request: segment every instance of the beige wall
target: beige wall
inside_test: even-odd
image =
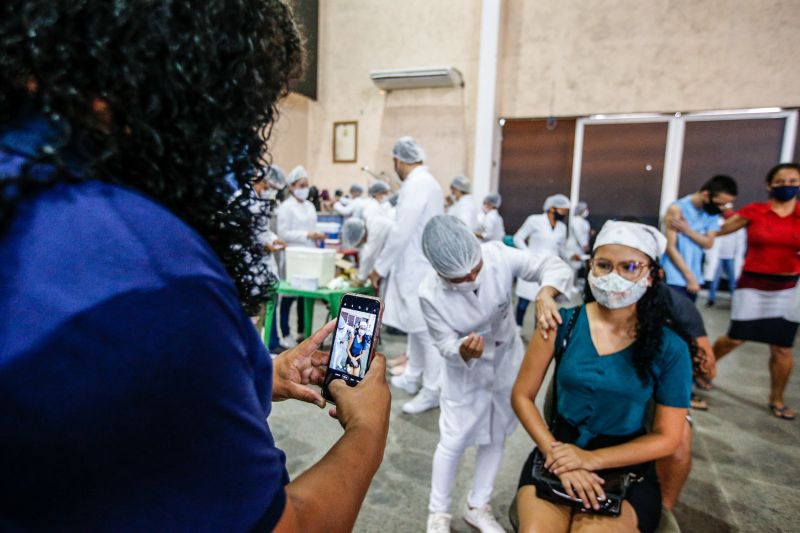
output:
[[[504,20],[503,56],[499,87],[501,115],[512,117],[570,116],[600,113],[680,111],[799,105],[800,79],[797,56],[800,45],[800,1],[790,0],[507,0]]]
[[[498,114],[510,118],[587,115],[595,113],[656,112],[800,105],[800,71],[796,57],[800,44],[800,0],[504,0],[498,78]],[[391,173],[390,145],[397,136],[407,133],[418,138],[427,151],[430,167],[444,185],[454,174],[470,172],[473,148],[481,6],[481,0],[323,0],[320,4],[319,87],[316,103],[295,95],[283,104],[283,116],[273,135],[272,151],[276,162],[288,168],[303,160],[318,185],[330,188],[369,181],[361,166]],[[466,88],[402,91],[380,94],[367,75],[373,69],[450,65],[462,71]],[[357,164],[332,164],[332,122],[356,119],[360,123]]]
[[[427,0],[323,0],[320,4],[320,28],[318,101],[308,103],[307,167],[315,183],[324,188],[348,185],[353,182],[368,184],[369,176],[358,169],[362,166],[392,174],[391,145],[396,137],[406,134],[416,137],[426,150],[431,170],[444,183],[457,173],[465,173],[470,164],[471,125],[474,117],[480,22],[480,0],[435,1]],[[453,65],[465,75],[465,88],[400,91],[381,94],[368,77],[371,69]],[[333,164],[332,159],[333,122],[358,120],[358,161],[354,164]],[[281,164],[288,158],[283,151],[286,144],[279,141],[271,148],[275,161]],[[297,106],[296,100],[283,106],[293,108]]]

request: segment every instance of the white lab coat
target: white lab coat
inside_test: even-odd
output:
[[[589,244],[591,227],[588,221],[581,217],[573,216],[570,225],[570,232],[566,244],[564,248],[563,257],[569,263],[573,270],[578,271],[584,265],[584,260],[573,261],[571,258],[576,255],[583,256],[587,254],[586,249]]]
[[[364,218],[363,211],[366,205],[367,201],[371,199],[362,196],[354,199],[350,199],[346,202],[340,200],[333,204],[333,208],[336,212],[346,218],[352,217],[359,218]]]
[[[367,239],[359,253],[359,267],[357,277],[362,280],[366,280],[374,268],[379,255],[385,244],[394,226],[394,221],[383,216],[376,216],[366,220]]]
[[[566,263],[555,256],[513,249],[496,241],[481,245],[483,266],[479,276],[479,288],[477,292],[456,290],[435,273],[428,274],[419,289],[422,312],[435,345],[445,360],[441,386],[441,403],[440,432],[465,436],[468,444],[490,444],[492,419],[499,422],[507,435],[515,430],[517,419],[510,405],[511,390],[524,354],[524,348],[517,331],[511,304],[511,291],[515,277],[551,286],[565,294],[570,289],[573,276],[572,271]],[[485,346],[483,356],[467,363],[460,356],[459,349],[464,337],[473,332],[483,335]]]
[[[483,236],[483,242],[502,241],[505,236],[505,230],[503,220],[496,209],[491,209],[490,211],[486,212],[481,211],[478,217],[478,227],[477,232]]]
[[[387,201],[379,202],[374,198],[369,198],[365,201],[362,211],[361,209],[362,218],[367,221],[375,217],[381,217],[393,220],[395,219],[395,208]]]
[[[520,249],[527,249],[533,252],[559,257],[563,256],[567,235],[567,228],[565,224],[559,221],[552,227],[546,214],[530,215],[514,236],[514,245]],[[516,294],[520,297],[529,300],[534,300],[540,288],[540,284],[520,279],[517,284]]]
[[[433,270],[422,252],[422,235],[424,227],[431,218],[443,213],[444,198],[440,185],[424,165],[415,168],[405,179],[400,190],[397,206],[395,226],[390,233],[375,265],[375,270],[384,278],[389,276],[386,284],[385,309],[383,323],[409,333],[426,332],[426,325],[421,313],[417,291],[420,281]]]
[[[477,228],[478,213],[479,209],[471,194],[465,194],[451,206],[447,209],[447,214],[458,218],[464,222],[471,231],[475,231]]]
[[[278,237],[268,226],[257,232],[257,241],[263,246],[272,245]],[[278,266],[274,254],[270,253],[266,260],[266,264],[270,271],[277,276],[278,274]],[[255,201],[250,207],[250,211],[255,215],[259,215],[265,204]]]
[[[277,233],[280,238],[285,241],[291,246],[314,247],[315,243],[307,237],[308,233],[316,231],[317,218],[317,214],[313,204],[307,200],[302,202],[298,201],[296,197],[292,196],[284,201],[279,207],[276,212],[277,224]]]
[[[343,371],[346,371],[347,349],[349,341],[352,336],[352,328],[345,326],[342,328],[337,328],[334,344],[331,357],[331,364],[332,368]]]

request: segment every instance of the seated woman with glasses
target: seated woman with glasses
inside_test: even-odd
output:
[[[538,497],[532,475],[533,453],[522,469],[518,494],[518,503],[521,531],[655,531],[661,515],[660,490],[653,461],[673,454],[681,439],[690,402],[692,373],[687,344],[666,325],[657,261],[666,248],[666,238],[651,226],[636,223],[608,221],[597,236],[590,264],[585,306],[561,311],[563,320],[557,335],[533,336],[511,395],[515,412],[545,458],[544,467],[559,478],[568,496],[581,501],[577,507],[556,504]],[[605,497],[600,470],[623,468],[635,474],[637,480],[629,487],[618,518],[593,514]],[[548,424],[533,403],[550,363],[562,343],[573,313],[578,313],[559,359],[555,377],[556,399],[554,423]],[[655,418],[649,433],[645,427],[650,399],[655,400]]]

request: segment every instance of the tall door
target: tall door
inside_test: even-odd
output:
[[[656,225],[658,221],[668,126],[666,122],[602,123],[590,123],[585,124],[580,175],[580,199],[589,203],[590,221],[595,229],[599,229],[606,220],[632,217],[644,223]]]
[[[766,189],[765,176],[768,170],[779,162],[786,118],[765,118],[761,119],[687,121],[685,127],[684,146],[680,180],[679,195],[683,196],[698,190],[706,180],[717,174],[728,174],[736,179],[739,189],[736,205],[743,206],[750,202],[766,200]]]
[[[503,198],[503,202],[500,212],[503,217],[507,233],[513,234],[529,215],[541,213],[544,200],[547,196],[558,193],[569,195],[572,167],[575,126],[575,119],[559,119],[555,123],[544,120],[507,120],[503,127],[499,187],[499,191]]]

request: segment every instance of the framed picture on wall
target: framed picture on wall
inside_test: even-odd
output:
[[[335,122],[333,126],[333,163],[355,163],[357,159],[358,126],[356,121],[347,121],[345,122]]]

